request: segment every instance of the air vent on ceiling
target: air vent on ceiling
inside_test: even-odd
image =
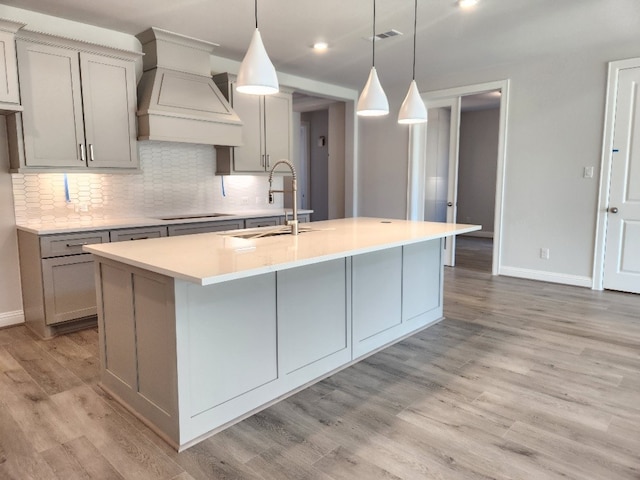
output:
[[[389,30],[389,31],[377,34],[373,37],[369,36],[370,37],[365,37],[366,40],[371,41],[374,39],[377,41],[386,39],[392,37],[403,35],[403,33],[397,30],[393,29]]]

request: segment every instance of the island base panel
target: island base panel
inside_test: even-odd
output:
[[[172,445],[180,450],[341,369],[442,319],[442,279],[441,240],[436,239],[364,254],[335,259],[205,286],[161,275],[97,256],[98,307],[104,387]]]

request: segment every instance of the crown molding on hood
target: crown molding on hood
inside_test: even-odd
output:
[[[138,140],[154,140],[229,146],[242,146],[242,122],[211,78],[210,56],[217,45],[153,27],[137,35],[145,55],[143,62],[143,75],[138,85]]]

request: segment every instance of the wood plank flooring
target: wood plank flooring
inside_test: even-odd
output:
[[[445,307],[446,320],[335,375],[189,449],[179,455],[98,388],[97,331],[86,330],[47,341],[38,340],[22,326],[0,330],[0,479],[176,479],[309,479],[332,480],[363,479],[640,479],[640,296],[490,276],[486,244],[476,243],[458,250],[459,266],[445,271]]]

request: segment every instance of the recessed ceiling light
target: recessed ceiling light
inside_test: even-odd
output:
[[[316,42],[313,46],[314,51],[319,52],[325,52],[328,48],[328,43],[324,42]]]
[[[458,3],[459,7],[464,8],[469,8],[475,6],[478,2],[478,0],[458,0]]]

